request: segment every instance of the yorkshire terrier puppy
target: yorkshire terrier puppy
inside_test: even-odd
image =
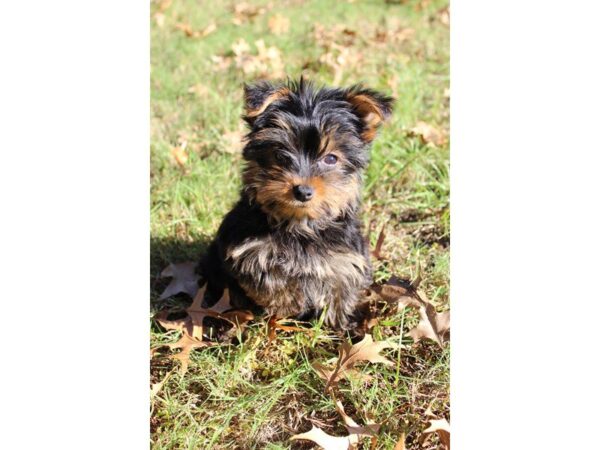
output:
[[[240,200],[226,216],[200,265],[200,272],[207,284],[207,292],[212,300],[220,298],[224,288],[229,287],[233,305],[239,306],[257,305],[268,314],[279,318],[290,317],[305,321],[324,314],[325,324],[339,330],[353,330],[360,319],[358,304],[360,291],[371,284],[372,272],[367,244],[363,237],[359,215],[362,175],[368,163],[370,145],[375,137],[377,129],[391,114],[392,98],[358,85],[347,89],[331,88],[315,88],[311,83],[301,80],[284,84],[259,83],[245,87],[245,120],[250,128],[242,154],[246,164],[242,174],[243,186]]]

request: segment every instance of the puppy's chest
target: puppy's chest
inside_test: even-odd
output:
[[[330,282],[337,280],[354,284],[362,284],[369,270],[369,264],[364,255],[352,249],[341,246],[333,246],[329,248],[318,247],[314,244],[303,244],[293,241],[281,242],[271,236],[259,238],[249,238],[240,244],[228,247],[226,257],[234,272],[246,276],[257,277],[304,278],[316,279]]]

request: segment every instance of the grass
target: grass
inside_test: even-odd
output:
[[[252,2],[256,15],[236,2],[179,1],[152,3],[153,12],[165,14],[162,28],[152,19],[151,216],[151,260],[152,312],[183,300],[156,301],[165,282],[157,277],[167,263],[197,259],[215,233],[222,217],[237,199],[242,161],[235,145],[242,109],[242,82],[255,80],[260,74],[232,64],[220,70],[215,56],[233,60],[232,45],[242,37],[250,46],[250,55],[256,55],[255,41],[263,39],[266,46],[279,48],[283,72],[295,78],[301,73],[319,83],[348,85],[359,81],[397,96],[395,113],[374,144],[364,190],[364,224],[372,224],[371,243],[375,243],[379,229],[386,224],[385,261],[374,261],[378,281],[393,275],[412,279],[421,267],[422,287],[439,311],[449,309],[449,173],[447,144],[436,147],[412,135],[409,130],[420,120],[447,131],[448,127],[449,30],[442,17],[445,1],[310,1]],[[256,321],[241,344],[193,351],[189,372],[182,378],[177,372],[177,363],[167,358],[155,358],[150,366],[152,383],[169,378],[152,402],[151,435],[153,449],[264,448],[269,449],[312,448],[309,442],[289,441],[290,435],[310,429],[310,419],[330,434],[344,435],[344,429],[330,396],[323,393],[323,383],[311,369],[310,362],[335,357],[340,340],[333,333],[316,325],[314,335],[282,333],[272,345],[267,342],[264,320]],[[426,427],[425,411],[429,408],[438,417],[449,417],[449,345],[442,350],[429,342],[415,344],[402,335],[417,322],[415,314],[411,311],[382,321],[373,331],[374,339],[393,338],[408,345],[404,350],[385,350],[397,366],[363,365],[359,368],[375,378],[367,386],[344,380],[337,395],[352,418],[363,424],[367,414],[383,426],[376,448],[393,448],[399,434],[406,432],[408,448],[422,448],[416,441]],[[289,31],[276,35],[269,31],[268,20],[277,13],[290,19]],[[177,339],[173,332],[167,333],[153,322],[151,331],[152,345]],[[213,22],[217,29],[204,37],[188,37],[178,24],[188,24],[191,30],[203,31]],[[176,163],[170,151],[185,142],[188,161],[181,166]],[[342,72],[328,64],[327,56],[344,58]]]

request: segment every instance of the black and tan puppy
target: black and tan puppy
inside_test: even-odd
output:
[[[267,314],[278,317],[293,317],[305,320],[318,316],[325,310],[325,323],[339,330],[347,330],[355,327],[359,317],[357,306],[359,291],[371,283],[371,267],[358,216],[363,172],[368,162],[370,145],[376,135],[376,130],[391,114],[392,99],[358,85],[347,89],[327,88],[318,89],[302,79],[298,82],[276,85],[264,82],[245,87],[246,121],[250,129],[243,152],[246,165],[242,175],[243,187],[240,200],[225,217],[216,237],[200,265],[201,274],[208,283],[208,293],[212,299],[219,298],[224,288],[228,286],[234,303],[241,306],[248,302],[261,307]]]

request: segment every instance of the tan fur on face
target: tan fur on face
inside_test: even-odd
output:
[[[252,198],[261,206],[264,211],[279,220],[315,220],[324,216],[337,217],[347,208],[356,204],[358,200],[360,188],[360,179],[358,175],[345,176],[337,173],[317,177],[301,178],[277,168],[272,168],[268,171],[261,169],[255,164],[249,164],[244,173],[244,181]],[[300,202],[294,198],[293,187],[302,184],[308,185],[314,188],[315,194],[309,202]]]

